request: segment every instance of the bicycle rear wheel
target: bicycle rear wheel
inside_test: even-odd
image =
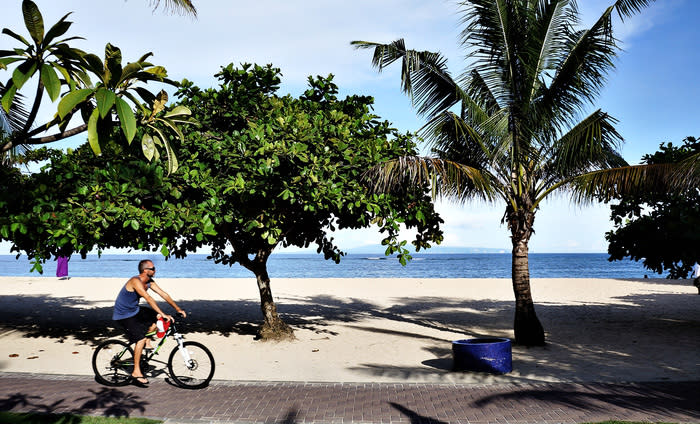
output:
[[[92,365],[96,379],[99,383],[111,386],[124,386],[131,382],[134,363],[134,354],[132,349],[127,343],[120,340],[108,340],[99,344],[94,353],[92,359]]]
[[[183,342],[183,347],[189,355],[190,360],[187,361],[178,347],[174,348],[169,357],[168,363],[168,367],[170,375],[180,387],[191,389],[199,389],[207,386],[213,377],[215,369],[215,365],[213,356],[209,350],[201,343],[190,341]]]

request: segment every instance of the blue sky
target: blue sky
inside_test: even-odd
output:
[[[271,63],[283,71],[283,92],[298,94],[304,89],[308,75],[333,75],[343,94],[362,94],[375,96],[375,112],[402,130],[416,130],[422,123],[399,88],[399,69],[395,67],[380,74],[370,67],[371,52],[354,50],[349,44],[352,40],[387,42],[404,37],[409,48],[439,51],[448,57],[448,66],[455,76],[463,71],[463,53],[457,43],[460,26],[456,1],[436,0],[331,1],[325,0],[260,0],[253,2],[225,0],[195,0],[199,13],[198,19],[151,10],[146,0],[34,0],[44,15],[47,27],[69,11],[73,11],[71,33],[88,39],[74,43],[78,48],[101,54],[107,41],[121,48],[126,61],[135,60],[145,52],[153,52],[152,62],[166,67],[172,79],[188,78],[201,87],[209,87],[215,83],[213,76],[223,64],[244,62]],[[629,163],[638,163],[642,155],[655,151],[661,142],[679,142],[688,135],[699,136],[700,88],[697,78],[700,61],[697,45],[700,35],[696,21],[700,16],[700,3],[696,0],[660,0],[640,14],[615,26],[624,49],[617,59],[617,66],[595,105],[619,120],[618,129],[626,141],[621,153]],[[612,228],[606,205],[581,206],[570,203],[565,196],[547,201],[538,213],[530,246],[532,252],[604,252],[608,248],[603,234]],[[461,205],[440,201],[437,207],[445,220],[445,246],[487,247],[511,250],[507,227],[500,224],[504,206],[473,203]],[[382,238],[373,230],[337,233],[341,248],[350,249],[377,243]],[[24,34],[19,0],[5,0],[0,25]],[[585,22],[593,22],[613,0],[583,0],[578,2]],[[16,47],[14,40],[4,35],[0,37],[0,49]],[[62,144],[68,146],[82,142],[84,136]],[[0,243],[0,253],[8,253],[9,245]],[[47,117],[55,106],[48,105],[42,111]]]

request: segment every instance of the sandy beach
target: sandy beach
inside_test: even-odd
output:
[[[532,288],[538,314],[547,333],[547,346],[533,348],[513,346],[513,372],[505,375],[452,371],[451,341],[480,336],[512,337],[514,302],[510,279],[272,279],[272,289],[282,318],[296,330],[296,342],[262,342],[254,340],[255,327],[261,320],[258,294],[254,279],[162,279],[156,280],[191,314],[186,323],[187,339],[202,342],[212,350],[217,365],[215,380],[346,382],[487,383],[554,381],[592,382],[700,380],[700,297],[690,281],[658,279],[627,280],[605,279],[532,279]],[[92,375],[90,360],[95,345],[103,339],[122,336],[110,320],[114,298],[125,279],[106,278],[0,277],[0,371]],[[173,340],[162,355],[165,360]]]

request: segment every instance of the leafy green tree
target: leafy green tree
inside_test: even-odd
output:
[[[164,90],[156,95],[144,88],[143,84],[153,81],[174,85],[178,85],[167,79],[167,71],[162,67],[153,65],[145,60],[152,54],[146,54],[136,61],[122,66],[121,50],[108,43],[105,49],[105,59],[72,47],[67,43],[82,37],[63,37],[72,25],[67,14],[45,32],[43,18],[36,4],[29,0],[23,0],[22,7],[25,26],[30,35],[29,39],[5,27],[1,32],[21,43],[22,47],[9,50],[0,50],[0,69],[8,69],[9,64],[14,66],[9,81],[0,87],[1,104],[5,114],[14,117],[19,116],[12,111],[24,107],[18,100],[18,93],[33,77],[37,76],[32,104],[26,117],[10,134],[3,134],[0,153],[4,153],[17,146],[31,146],[49,143],[87,131],[88,139],[95,154],[100,154],[99,134],[108,134],[115,125],[121,127],[124,140],[130,144],[136,133],[136,127],[140,124],[155,129],[152,124],[157,119],[168,121],[166,127],[179,134],[178,124],[189,123],[186,109],[178,110],[174,116],[159,116],[167,97]],[[170,173],[178,167],[167,137],[160,132],[145,133],[141,141],[145,155],[150,159],[157,156],[156,145],[164,148],[167,154]],[[57,113],[49,122],[37,124],[36,119],[45,94],[52,102],[59,101]],[[83,123],[68,130],[73,115],[82,118]],[[58,133],[44,136],[37,136],[53,128],[58,128]],[[97,77],[98,82],[93,84],[90,75]],[[133,113],[134,106],[139,112],[139,118]]]
[[[576,0],[466,0],[459,3],[464,23],[460,43],[468,53],[466,67],[458,80],[452,77],[441,53],[406,49],[403,39],[387,44],[362,41],[352,42],[356,47],[374,50],[373,63],[380,71],[396,61],[401,61],[401,87],[427,122],[422,131],[433,150],[434,157],[412,157],[377,168],[372,177],[378,190],[387,190],[398,186],[395,175],[413,175],[413,181],[422,184],[433,177],[437,194],[462,201],[473,198],[502,202],[506,205],[503,220],[512,234],[512,280],[516,303],[514,325],[516,344],[541,345],[545,343],[544,329],[536,315],[530,288],[528,244],[533,233],[535,216],[543,200],[553,193],[571,190],[582,195],[585,185],[581,176],[587,173],[627,165],[617,151],[621,138],[614,128],[615,120],[603,111],[597,110],[582,118],[586,108],[597,97],[619,49],[612,31],[614,11],[626,18],[649,5],[654,0],[617,0],[588,28],[581,28]]]
[[[682,193],[676,193],[665,191],[648,191],[635,195],[621,196],[618,203],[611,206],[611,219],[615,225],[615,229],[607,233],[609,260],[622,260],[626,258],[642,262],[646,268],[658,273],[668,272],[667,278],[686,278],[691,270],[694,263],[700,261],[700,234],[697,230],[700,226],[700,190],[695,186]],[[659,151],[644,156],[642,162],[647,165],[678,163],[700,153],[700,143],[695,137],[687,137],[682,145],[677,147],[669,143],[660,145]]]
[[[97,158],[84,147],[65,155],[54,152],[52,160],[40,174],[25,176],[13,171],[5,178],[13,193],[0,186],[0,237],[14,242],[14,250],[26,252],[38,268],[50,256],[115,247],[160,251],[163,255],[181,257],[206,246],[211,247],[213,260],[224,265],[241,264],[256,276],[264,321],[260,333],[263,339],[282,339],[293,336],[292,330],[280,319],[273,297],[266,262],[276,247],[307,247],[314,245],[326,258],[339,262],[343,254],[331,235],[335,229],[356,229],[376,225],[383,234],[387,254],[397,254],[402,263],[411,257],[406,242],[398,237],[402,226],[417,229],[413,246],[418,250],[442,239],[438,218],[425,185],[417,186],[406,184],[403,192],[392,194],[370,193],[360,180],[364,171],[376,163],[416,153],[412,138],[398,133],[371,113],[372,98],[361,96],[337,97],[338,89],[331,78],[308,79],[310,87],[301,97],[279,96],[280,73],[277,68],[245,65],[241,69],[230,65],[218,72],[219,87],[202,90],[186,80],[177,94],[183,99],[177,107],[187,106],[203,126],[188,133],[178,151],[181,162],[178,172],[166,177],[162,165],[136,160],[133,146],[109,142],[107,154]]]

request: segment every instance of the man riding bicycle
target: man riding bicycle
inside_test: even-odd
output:
[[[157,319],[161,317],[170,321],[174,321],[172,316],[164,313],[147,292],[150,288],[175,309],[178,314],[186,317],[185,311],[181,309],[165,291],[160,288],[153,279],[156,269],[152,261],[148,260],[141,260],[138,266],[139,275],[130,278],[122,288],[116,299],[112,319],[118,322],[124,329],[129,342],[134,344],[134,368],[131,376],[136,384],[147,385],[148,381],[144,376],[140,367],[140,358],[148,340],[144,335],[155,330]],[[140,298],[144,298],[151,308],[143,308],[139,307]]]

